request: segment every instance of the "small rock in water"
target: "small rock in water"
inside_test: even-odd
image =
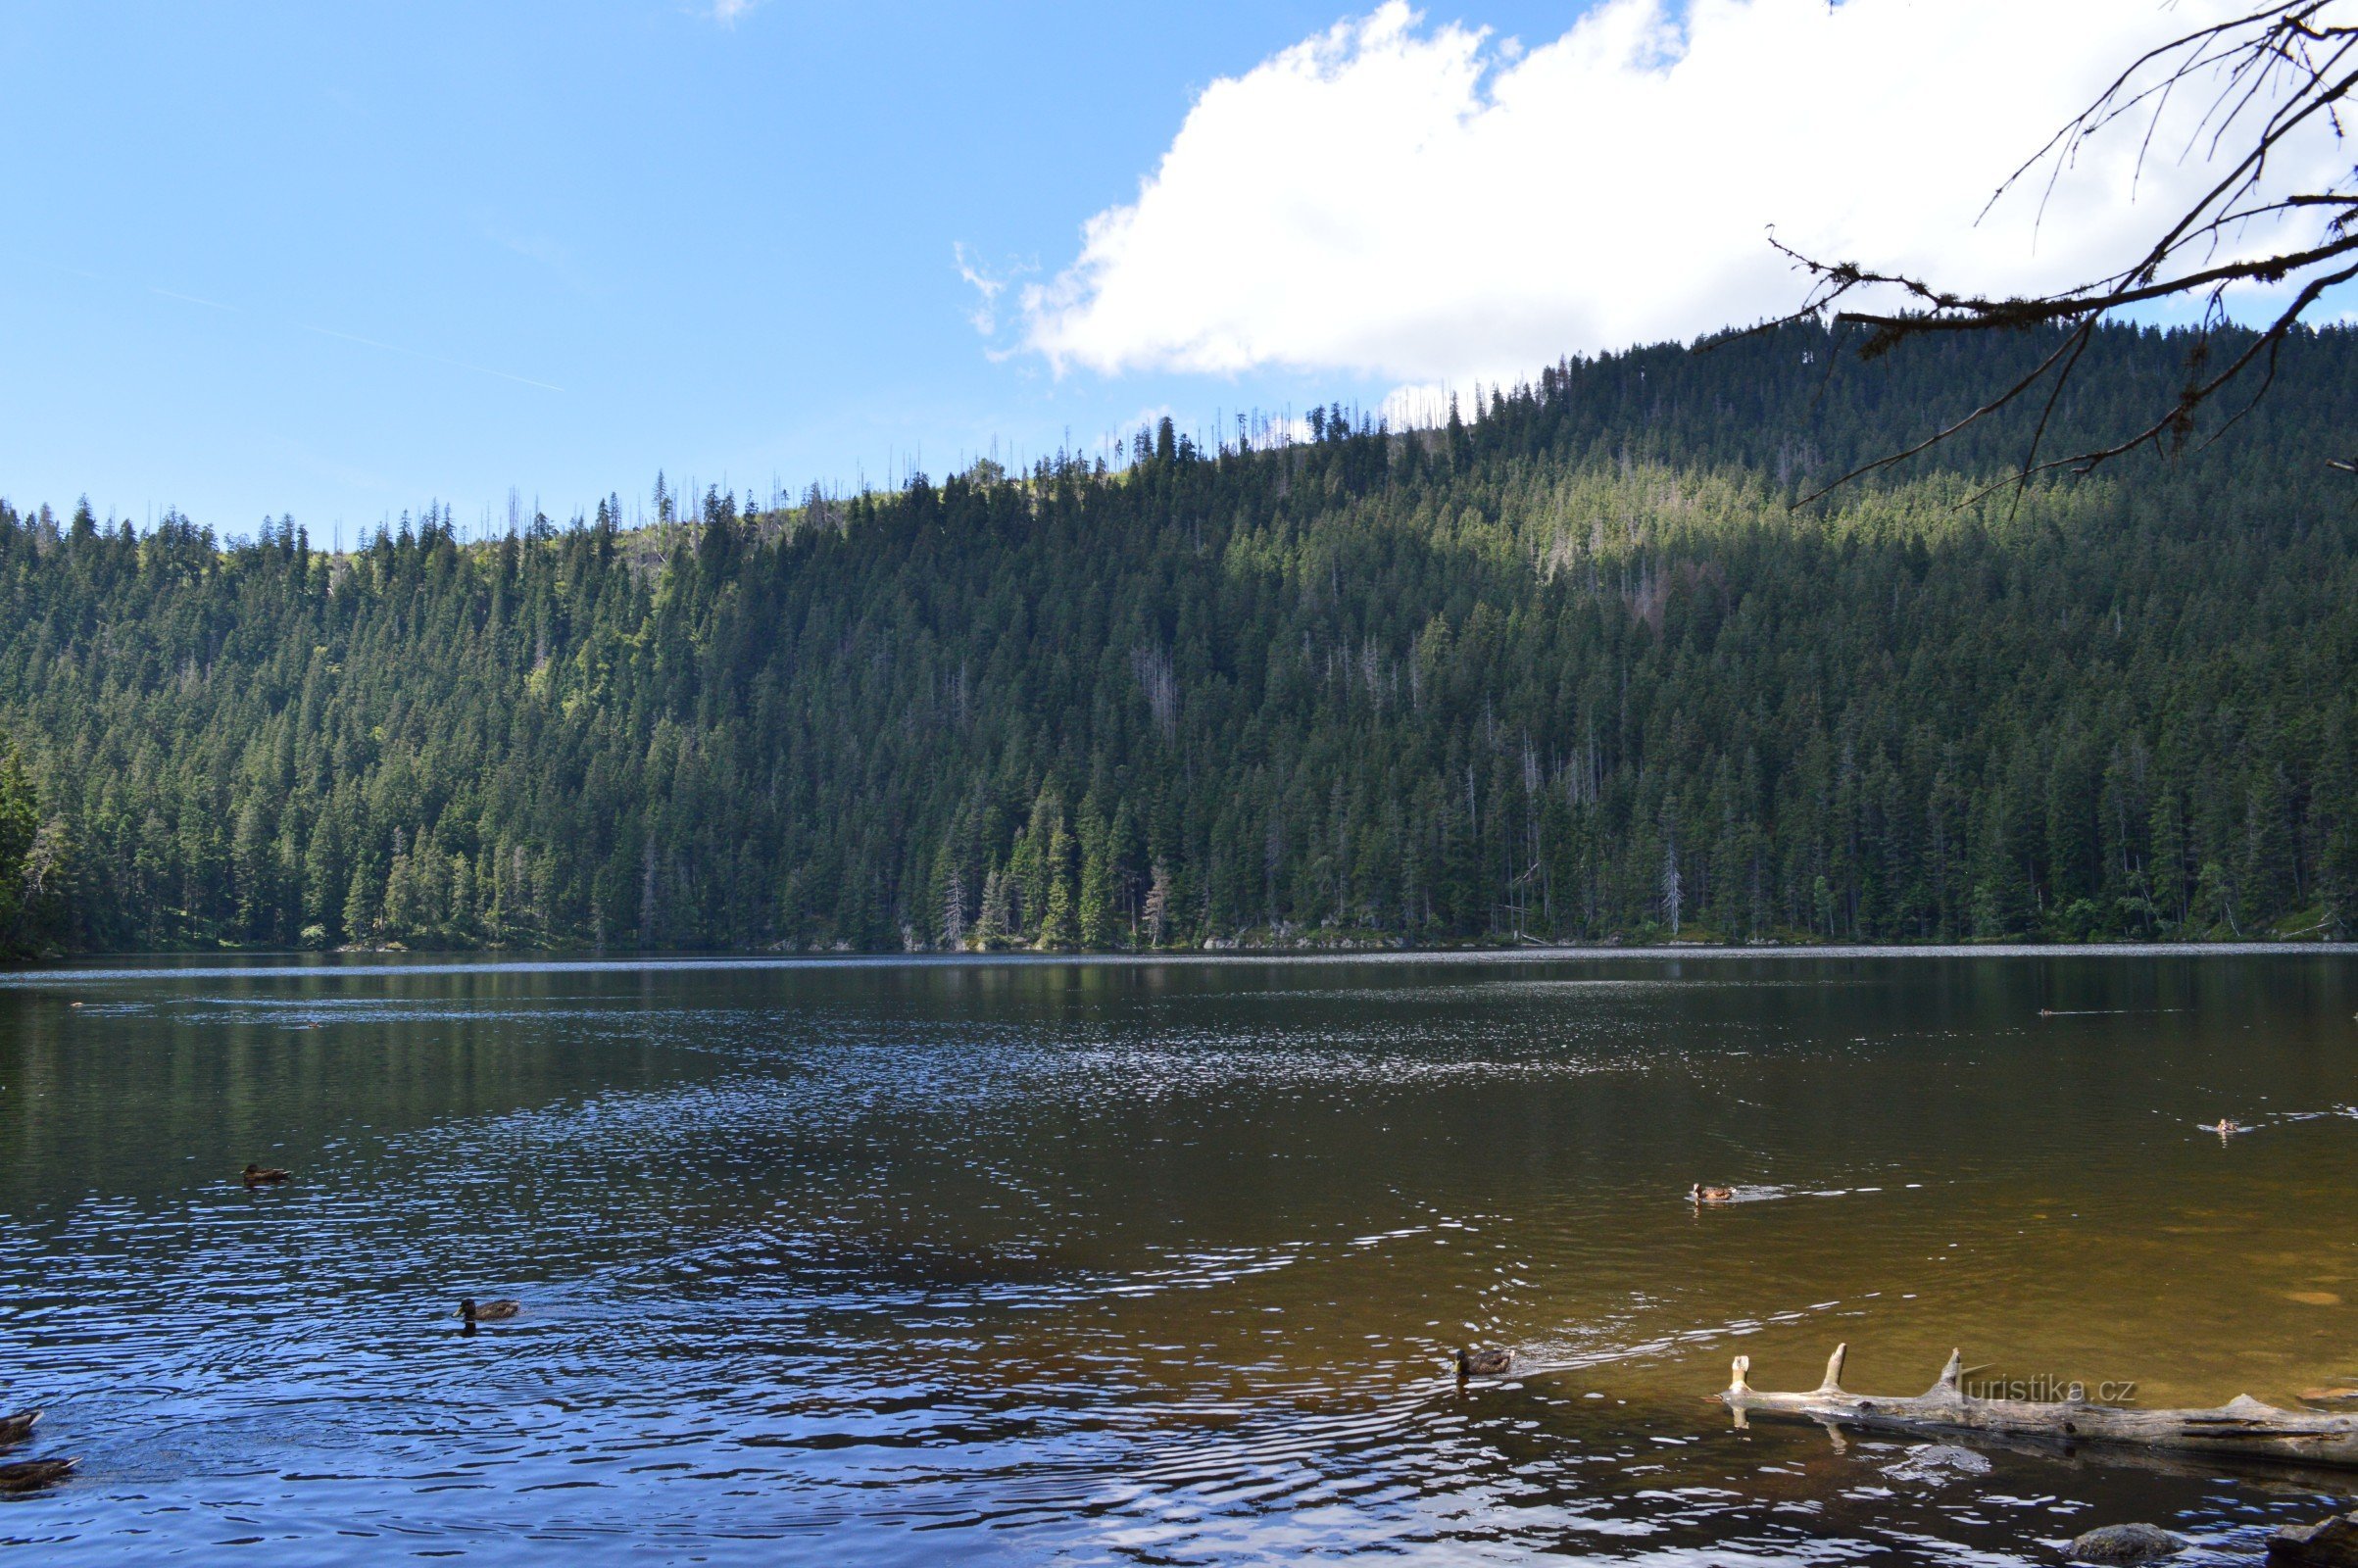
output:
[[[2151,1524],[2137,1523],[2102,1527],[2081,1535],[2071,1543],[2066,1554],[2075,1561],[2101,1564],[2133,1564],[2150,1561],[2185,1549],[2186,1541]]]
[[[2269,1540],[2267,1561],[2273,1565],[2297,1565],[2301,1568],[2358,1568],[2358,1512],[2333,1516],[2313,1525],[2280,1527]]]
[[[1894,1478],[1912,1480],[1940,1480],[1954,1475],[1977,1475],[1990,1473],[1992,1464],[1986,1456],[1972,1449],[1952,1445],[1928,1445],[1912,1448],[1905,1458],[1887,1468],[1887,1474]]]

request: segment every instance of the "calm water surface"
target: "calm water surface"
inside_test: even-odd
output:
[[[1741,1432],[1705,1398],[1744,1350],[1761,1387],[1812,1387],[1835,1341],[1849,1341],[1851,1387],[1917,1393],[1955,1345],[1990,1378],[2135,1381],[2141,1404],[2207,1403],[2358,1380],[2358,956],[2307,954],[898,965],[115,967],[0,978],[0,1402],[52,1411],[33,1452],[83,1456],[72,1486],[0,1504],[0,1536],[43,1561],[199,1561],[1224,1562],[1374,1555],[1414,1564],[1592,1554],[1631,1563],[2053,1561],[2051,1544],[2094,1524],[2148,1518],[2195,1537],[2213,1561],[2248,1560],[2275,1522],[2317,1515],[2333,1478],[2061,1451],[1947,1448],[1760,1423]],[[1460,1342],[1507,1344],[1537,1372],[1459,1393],[1445,1366]],[[520,1298],[517,1321],[463,1334],[454,1303],[464,1295]],[[248,1158],[294,1168],[291,1187],[248,1193],[234,1174]],[[1693,1180],[1740,1184],[1743,1201],[1697,1212],[1682,1196]],[[2226,1114],[2255,1129],[2229,1141],[2195,1128]]]

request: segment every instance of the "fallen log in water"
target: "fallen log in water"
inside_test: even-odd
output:
[[[1936,1384],[1922,1396],[1888,1397],[1851,1394],[1839,1386],[1847,1345],[1837,1345],[1820,1388],[1804,1394],[1755,1391],[1746,1383],[1749,1356],[1735,1357],[1732,1386],[1719,1396],[1743,1419],[1752,1413],[1794,1416],[1829,1423],[1916,1432],[1971,1432],[2070,1443],[2099,1443],[2284,1459],[2340,1467],[2358,1467],[2358,1415],[2283,1410],[2243,1396],[2214,1409],[2138,1410],[2073,1399],[2054,1402],[1976,1397],[1963,1393],[1961,1353],[1953,1352]]]

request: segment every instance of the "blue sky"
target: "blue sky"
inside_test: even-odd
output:
[[[1470,11],[1273,1],[1149,6],[752,3],[716,16],[712,0],[212,6],[16,0],[0,16],[12,98],[0,144],[14,225],[0,268],[0,497],[150,518],[170,505],[228,533],[286,513],[323,537],[442,500],[466,527],[504,515],[511,489],[563,519],[609,492],[644,497],[656,472],[741,491],[886,482],[916,461],[937,476],[976,454],[1084,449],[1165,409],[1194,430],[1327,399],[1426,408],[1447,388],[1532,371],[1558,354],[1694,333],[1788,307],[1799,287],[1762,243],[1765,222],[1872,254],[1955,256],[1950,208],[1893,201],[1894,171],[1931,171],[1970,210],[2153,8],[2146,0],[2086,0],[2080,65],[1995,92],[1957,60],[2028,0],[1725,0],[1709,36],[1667,36],[1646,0],[1597,5],[1483,0]],[[1938,81],[1883,68],[1898,24],[1941,75],[1985,84],[1943,111]],[[1875,87],[1794,97],[1846,49]],[[1661,206],[1699,171],[1753,201]],[[2116,238],[2121,214],[2090,197],[2088,235]],[[2079,265],[2049,238],[2040,265]]]
[[[112,4],[60,0],[0,10],[0,48],[13,87],[0,146],[15,220],[0,276],[0,492],[19,503],[91,501],[140,521],[169,504],[233,531],[286,511],[310,526],[360,525],[441,497],[472,522],[516,487],[563,514],[609,491],[643,494],[658,468],[743,488],[877,478],[917,452],[937,476],[965,452],[1083,443],[1150,409],[1234,406],[1248,389],[1170,375],[1053,376],[1034,357],[988,358],[954,245],[994,268],[1069,261],[1086,217],[1132,194],[1185,116],[1193,90],[1332,23],[1333,8],[1288,0],[1114,9],[1056,4],[760,4],[729,23],[672,0],[500,5]],[[1274,400],[1359,389],[1333,376],[1265,378],[1251,389]],[[1560,19],[1564,7],[1503,7],[1498,18]]]

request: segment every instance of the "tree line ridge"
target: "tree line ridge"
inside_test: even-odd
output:
[[[1432,430],[1397,431],[1325,410],[1310,440],[1201,447],[1164,425],[1119,470],[1067,459],[764,511],[710,490],[676,519],[626,530],[616,509],[470,543],[435,509],[337,555],[287,521],[227,542],[174,514],[147,533],[0,505],[0,728],[15,744],[0,789],[0,942],[83,950],[374,945],[1071,951],[1268,944],[2224,938],[2347,933],[2358,903],[2358,496],[2321,461],[2358,412],[2358,342],[2343,328],[2295,335],[2269,399],[2216,447],[1977,498],[2022,429],[1995,419],[1927,462],[1794,511],[1810,483],[1921,434],[2039,345],[2037,333],[1908,346],[1862,367],[1806,323],[1719,344],[1567,361]],[[2066,440],[2184,372],[2170,333],[2109,327],[2055,416]]]

